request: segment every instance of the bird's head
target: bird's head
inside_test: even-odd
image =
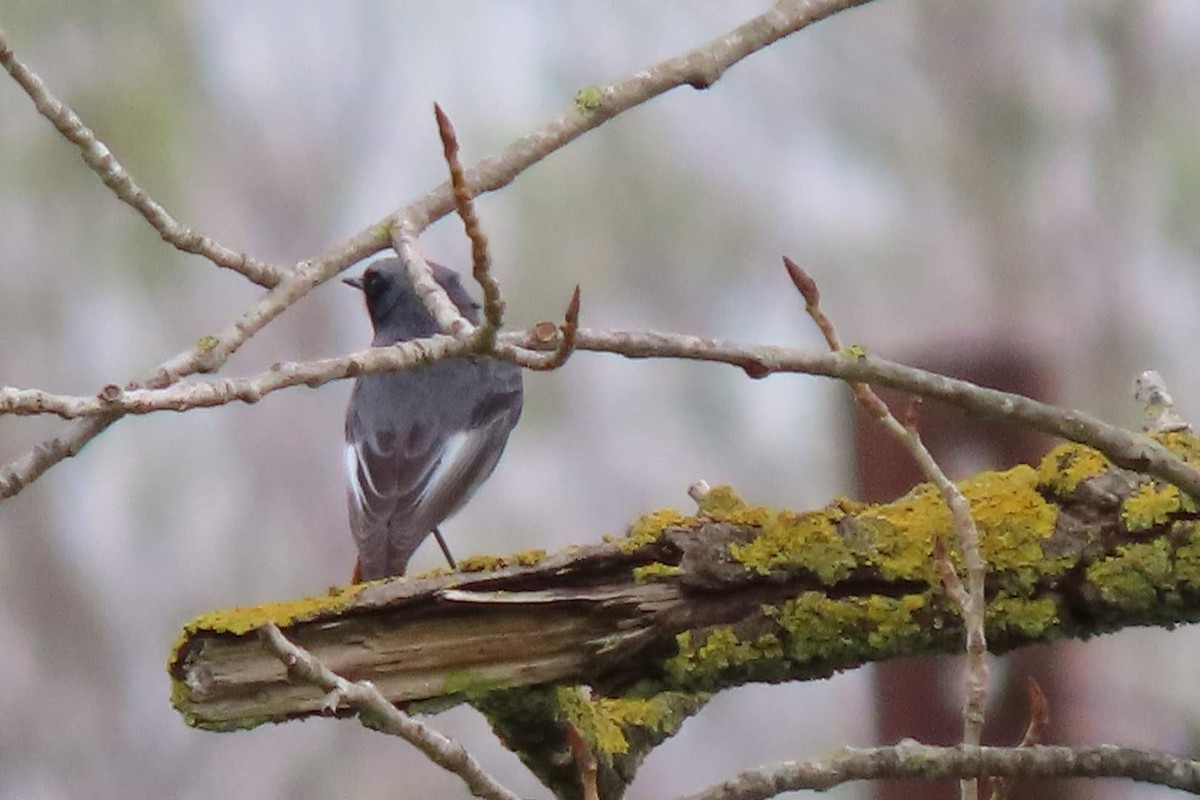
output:
[[[369,265],[361,276],[342,279],[344,283],[362,291],[376,335],[376,344],[384,344],[416,338],[431,336],[439,332],[436,324],[410,283],[402,263],[395,258],[376,261]],[[474,324],[479,324],[479,307],[462,285],[457,272],[441,265],[429,263],[434,278],[455,304],[461,314]]]

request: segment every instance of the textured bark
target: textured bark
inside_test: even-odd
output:
[[[933,490],[923,485],[890,504],[866,505],[840,499],[817,511],[799,513],[747,505],[726,489],[713,490],[691,517],[666,509],[641,518],[621,541],[541,557],[538,553],[465,565],[482,571],[393,580],[339,590],[320,598],[206,614],[188,625],[171,658],[175,704],[191,725],[220,731],[319,714],[325,699],[317,688],[288,682],[285,667],[262,648],[254,633],[266,618],[274,620],[286,634],[348,680],[371,679],[391,701],[413,703],[417,711],[470,700],[491,714],[498,730],[544,778],[555,761],[521,743],[545,738],[547,722],[569,720],[585,735],[610,770],[624,758],[630,765],[605,794],[615,798],[648,748],[673,732],[710,692],[748,682],[802,680],[905,654],[962,651],[964,638],[956,607],[944,596],[930,554],[935,539],[949,533],[949,514]],[[1132,625],[1173,625],[1200,619],[1200,547],[1194,503],[1174,487],[1114,466],[1088,448],[1065,444],[1037,466],[979,475],[963,483],[988,561],[988,642],[993,653],[1065,637],[1086,637]],[[1174,435],[1163,441],[1194,463],[1193,440]],[[594,698],[578,700],[552,688],[591,685]],[[556,759],[566,751],[560,736]]]

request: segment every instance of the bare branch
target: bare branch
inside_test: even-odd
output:
[[[561,367],[575,350],[576,346],[580,307],[580,287],[576,285],[564,316],[564,323],[560,327],[548,322],[539,323],[529,333],[542,347],[554,341],[554,350],[548,353],[537,353],[525,348],[508,345],[498,345],[497,353],[507,359],[534,371],[550,371]]]
[[[0,62],[33,101],[39,113],[53,124],[58,131],[78,148],[85,163],[119,199],[135,209],[159,234],[161,238],[181,251],[202,256],[218,266],[238,272],[251,281],[266,288],[275,287],[286,273],[286,268],[263,262],[224,246],[183,226],[141,188],[111,151],[70,107],[54,96],[38,75],[15,56],[4,30],[0,27]]]
[[[499,284],[491,274],[491,261],[488,249],[488,240],[474,208],[470,188],[466,182],[463,168],[458,156],[459,145],[453,125],[439,105],[435,103],[435,113],[444,156],[450,172],[456,211],[464,224],[465,232],[472,245],[472,274],[483,290],[488,350],[494,343],[495,334],[502,325],[505,306]]]
[[[681,334],[578,329],[574,344],[576,350],[609,353],[637,359],[654,358],[685,359],[727,364],[765,376],[777,373],[800,373],[869,383],[932,398],[980,415],[1005,418],[1043,432],[1093,447],[1119,466],[1149,474],[1180,487],[1189,494],[1200,498],[1200,473],[1151,438],[1121,429],[1080,411],[1064,409],[1025,397],[892,362],[863,352],[816,353],[780,346],[754,346]],[[163,394],[126,391],[121,402],[102,408],[96,398],[27,394],[32,390],[0,389],[0,412],[25,414],[52,413],[68,417],[93,415],[102,420],[114,413],[144,413],[186,406],[189,389],[182,387]],[[341,376],[349,377],[349,361],[362,357],[366,372],[397,367],[385,347],[378,355],[374,349],[343,358],[324,361],[321,372],[290,381],[285,375],[305,369],[302,364],[281,364],[282,380],[265,373],[249,380],[279,380],[276,389],[301,384],[315,387]],[[561,343],[549,343],[534,333],[501,334],[498,347],[510,346],[536,350],[558,349]],[[161,366],[155,377],[174,376],[166,383],[146,382],[146,388],[160,388],[184,375],[190,351]],[[8,473],[0,470],[0,499],[11,495]],[[248,325],[260,327],[265,310],[232,328]],[[232,352],[225,333],[211,338],[221,344],[221,352]]]
[[[328,711],[333,714],[342,703],[354,709],[365,727],[402,738],[421,750],[431,761],[462,778],[474,796],[491,800],[519,800],[519,796],[509,790],[492,777],[462,745],[401,711],[384,697],[370,681],[351,682],[335,673],[302,648],[287,639],[273,622],[268,622],[259,629],[264,646],[283,663],[290,675],[319,686],[328,693],[326,700]]]
[[[191,348],[162,363],[147,381],[130,383],[125,391],[112,392],[114,385],[105,386],[95,400],[100,401],[120,393],[163,389],[192,374],[215,371],[252,336],[311,289],[317,276],[309,270],[302,268],[290,274],[265,294],[255,307],[238,321],[216,334],[204,336]],[[30,452],[0,469],[0,499],[13,496],[55,464],[78,453],[82,447],[127,412],[119,403],[111,403],[105,411],[74,425],[61,435],[41,443]]]
[[[857,400],[867,413],[877,419],[892,436],[907,449],[928,481],[935,486],[951,513],[960,552],[967,567],[966,592],[939,538],[934,540],[933,554],[949,593],[959,604],[963,614],[969,668],[966,681],[963,714],[963,745],[973,746],[981,744],[985,718],[988,679],[987,650],[984,622],[985,608],[984,586],[986,567],[979,545],[979,535],[966,498],[946,475],[922,441],[917,426],[917,402],[910,404],[905,415],[905,422],[901,423],[869,385],[855,381],[851,385]],[[783,261],[791,279],[804,298],[807,312],[824,335],[831,350],[842,349],[835,325],[820,308],[817,284],[800,266],[785,256]],[[962,781],[961,796],[966,800],[975,800],[978,795],[977,781],[972,778]]]
[[[681,800],[764,800],[787,791],[808,790],[822,791],[852,781],[908,778],[925,780],[966,779],[985,775],[1031,779],[1093,778],[1125,778],[1200,794],[1200,762],[1159,752],[1104,745],[1088,747],[1041,746],[1022,748],[978,747],[960,746],[951,748],[925,745],[909,740],[890,747],[866,749],[847,748],[842,753],[824,761],[790,762],[749,770],[732,779]]]
[[[680,56],[669,59],[607,88],[589,92],[569,111],[543,124],[493,157],[483,159],[465,173],[473,196],[505,187],[529,167],[603,123],[666,92],[685,85],[704,89],[739,61],[785,37],[838,12],[871,0],[796,0],[781,3],[717,39]],[[423,278],[433,299],[426,298],[426,305],[448,307],[447,314],[433,314],[443,330],[467,336],[472,328],[455,310],[422,263],[411,258],[416,234],[453,209],[451,186],[447,182],[325,252],[319,258],[297,264],[290,278],[288,306],[295,303],[314,288],[354,263],[393,244],[408,267],[409,275],[420,294]],[[80,423],[0,469],[0,499],[13,496],[59,462],[78,453],[88,442],[121,417],[115,413]],[[269,293],[243,315],[243,321],[267,314],[278,315],[277,296]],[[164,364],[159,371],[188,360],[186,352]],[[5,64],[11,61],[6,40],[3,46]],[[141,384],[154,388],[163,387],[152,379]],[[227,359],[229,342],[219,341]],[[191,372],[174,373],[175,380]],[[221,360],[207,371],[219,368]]]

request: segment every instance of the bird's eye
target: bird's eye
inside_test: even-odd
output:
[[[373,298],[383,293],[387,285],[387,281],[379,272],[370,271],[365,274],[363,286],[364,291],[367,296]]]

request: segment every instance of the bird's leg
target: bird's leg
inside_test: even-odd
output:
[[[435,527],[433,530],[433,534],[451,570],[457,570],[457,564],[448,547],[444,538],[441,533],[439,528]]]

